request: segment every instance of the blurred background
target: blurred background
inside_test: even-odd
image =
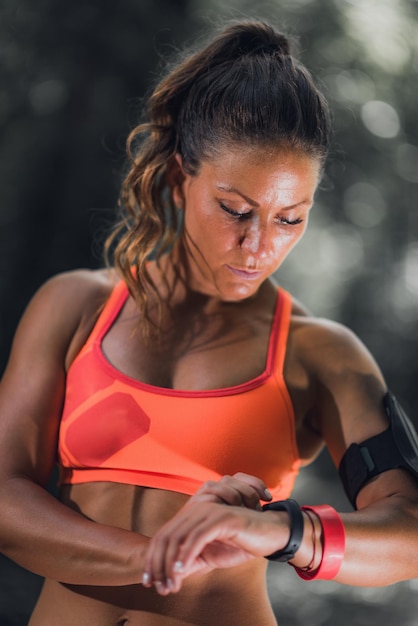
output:
[[[82,267],[102,267],[101,244],[113,218],[123,166],[125,137],[139,118],[141,99],[156,79],[166,57],[227,17],[264,17],[298,38],[299,55],[320,83],[331,104],[335,119],[335,140],[324,180],[318,193],[308,233],[279,272],[279,280],[318,315],[338,320],[354,330],[376,357],[389,384],[417,425],[418,387],[418,86],[418,1],[412,0],[310,0],[230,1],[227,6],[220,0],[75,0],[66,3],[50,0],[1,0],[0,11],[0,373],[5,365],[15,327],[28,299],[43,281],[55,273]],[[363,589],[322,582],[302,583],[289,567],[272,564],[269,575],[269,589],[280,626],[353,626],[418,626],[418,580],[382,589]],[[0,565],[0,625],[7,626],[25,625],[42,581],[2,558]],[[304,503],[328,502],[342,510],[350,509],[327,453],[323,453],[310,469],[302,471],[295,494]]]

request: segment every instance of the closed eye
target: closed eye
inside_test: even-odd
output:
[[[245,212],[241,212],[235,211],[231,209],[221,202],[219,202],[219,205],[221,209],[233,217],[239,220],[243,220],[248,219],[250,218],[252,214],[252,210]]]
[[[227,214],[240,221],[243,221],[251,218],[253,213],[252,210],[244,212],[235,211],[227,206],[223,203],[219,201],[220,208],[227,213]],[[289,219],[284,216],[279,216],[275,219],[277,223],[290,226],[297,225],[303,222],[303,218],[297,218],[293,220]]]
[[[303,219],[299,218],[292,220],[287,219],[286,217],[281,216],[276,220],[280,222],[278,223],[289,225],[295,225],[299,224],[303,222]]]

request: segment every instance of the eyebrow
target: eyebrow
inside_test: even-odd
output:
[[[239,195],[249,204],[255,207],[259,207],[259,203],[252,199],[248,196],[236,188],[226,185],[221,184],[216,186],[220,191],[224,191],[228,193],[235,193]],[[290,206],[282,208],[284,211],[293,209],[305,204],[311,204],[312,202],[309,198],[300,202]]]
[[[217,188],[221,191],[225,191],[229,193],[235,193],[239,195],[248,203],[255,207],[259,207],[259,203],[258,203],[240,191],[236,188],[226,185],[217,185]]]

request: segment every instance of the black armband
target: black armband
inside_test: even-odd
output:
[[[303,515],[299,504],[293,499],[284,500],[268,503],[263,506],[263,511],[271,510],[280,511],[286,511],[290,518],[290,537],[285,547],[266,557],[269,560],[283,562],[287,562],[292,559],[299,548],[302,542],[304,527]]]
[[[352,505],[356,509],[356,498],[363,485],[372,478],[388,470],[400,468],[408,470],[418,480],[418,436],[412,424],[393,394],[387,392],[383,399],[385,411],[390,423],[388,429],[381,433],[370,438],[359,444],[351,444],[344,454],[339,467],[339,474],[346,493]]]

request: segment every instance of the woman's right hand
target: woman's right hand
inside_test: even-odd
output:
[[[242,472],[238,472],[232,476],[226,475],[222,477],[219,481],[208,481],[203,484],[194,495],[192,495],[185,506],[189,506],[206,502],[210,502],[234,506],[242,506],[249,509],[254,509],[261,510],[260,500],[268,502],[272,500],[272,496],[264,482],[260,479],[256,477]]]

